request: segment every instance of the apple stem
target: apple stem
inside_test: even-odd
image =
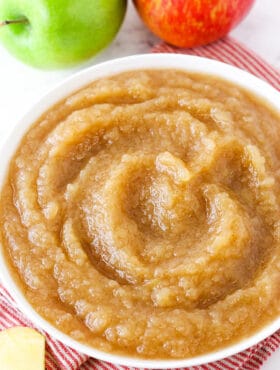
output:
[[[28,23],[26,22],[28,22],[26,18],[20,18],[22,19],[10,20],[5,20],[0,22],[0,27],[12,24]]]

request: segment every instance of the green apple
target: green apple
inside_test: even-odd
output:
[[[126,0],[0,0],[0,39],[9,51],[15,56],[24,62],[33,66],[48,69],[66,67],[76,64],[93,56],[111,42],[121,26],[126,10]]]

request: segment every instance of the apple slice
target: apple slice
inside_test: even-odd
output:
[[[33,329],[26,327],[12,327],[14,328],[7,329],[0,332],[0,366],[1,370],[45,370],[45,337]]]

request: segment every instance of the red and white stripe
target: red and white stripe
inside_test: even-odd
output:
[[[46,356],[45,361],[47,370],[77,370],[84,362],[88,360],[88,356],[80,353],[72,349],[51,337],[41,329],[37,328],[20,312],[10,295],[0,283],[0,330],[16,326],[28,326],[38,330],[46,337]]]
[[[160,53],[164,52],[171,53],[176,53],[200,56],[218,60],[230,64],[247,71],[268,82],[277,89],[280,90],[280,73],[261,58],[237,41],[230,37],[227,37],[212,44],[191,49],[176,48],[164,43],[162,43],[153,48],[153,52]]]
[[[117,366],[91,358],[68,347],[51,337],[41,329],[34,326],[18,309],[13,299],[0,283],[0,330],[15,326],[29,326],[35,328],[46,336],[46,370],[131,370],[138,369],[122,366]],[[274,68],[234,39],[228,37],[213,44],[192,49],[175,48],[164,43],[156,46],[152,52],[180,53],[205,57],[228,63],[245,70],[268,82],[277,89],[280,90],[280,73]],[[280,330],[257,345],[238,354],[217,362],[205,365],[197,366],[187,369],[190,370],[258,370],[263,363],[280,345]]]

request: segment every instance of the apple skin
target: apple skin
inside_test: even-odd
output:
[[[210,43],[224,36],[244,18],[252,6],[255,0],[134,0],[134,3],[143,21],[153,33],[165,41],[175,46],[190,48]]]
[[[25,17],[29,22],[25,23],[11,24],[0,27],[0,40],[13,55],[25,63],[39,68],[50,69],[72,66],[93,56],[111,42],[120,28],[125,14],[127,2],[126,0],[0,0],[0,21],[21,19]]]

